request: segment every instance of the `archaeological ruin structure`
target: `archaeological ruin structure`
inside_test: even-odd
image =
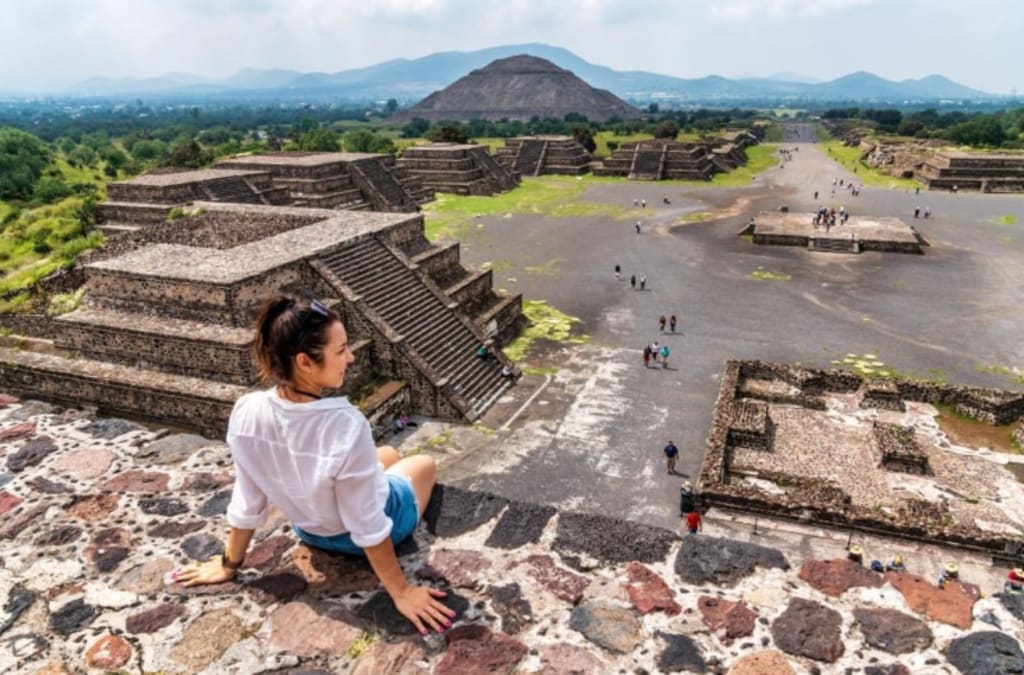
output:
[[[517,173],[522,176],[538,176],[548,174],[581,175],[590,170],[590,164],[593,159],[590,153],[572,136],[525,136],[505,139],[505,145],[498,149],[494,159],[511,172]]]
[[[432,143],[407,147],[397,162],[397,168],[420,181],[426,188],[439,192],[467,195],[491,195],[514,189],[520,183],[520,176],[499,163],[490,155],[487,146],[451,143]]]
[[[619,176],[634,180],[709,180],[716,173],[730,171],[747,162],[745,149],[758,141],[751,134],[744,132],[733,132],[713,141],[703,142],[683,142],[666,139],[658,139],[623,143],[598,165],[593,168],[596,176]]]
[[[915,177],[926,185],[928,189],[945,190],[972,190],[984,192],[1024,192],[1024,154],[968,152],[947,149],[933,153],[915,173]]]
[[[423,215],[193,201],[184,217],[120,235],[83,261],[85,298],[80,308],[51,320],[32,349],[0,348],[0,381],[4,391],[77,405],[96,406],[108,413],[144,418],[221,436],[235,400],[258,383],[251,355],[253,313],[269,291],[282,290],[313,294],[339,309],[356,356],[342,391],[364,410],[379,435],[401,411],[454,420],[476,420],[511,382],[501,372],[507,362],[498,347],[522,325],[521,296],[495,293],[490,270],[472,271],[460,265],[458,244],[434,245],[425,238]],[[171,203],[186,198],[180,183],[159,186]],[[128,187],[113,187],[112,196],[126,199]],[[134,181],[131,189],[149,190],[146,181]],[[486,359],[476,352],[486,346]],[[258,187],[269,174],[260,173]],[[207,174],[221,180],[228,174]]]
[[[877,251],[899,253],[922,254],[929,243],[916,229],[897,218],[866,216],[850,216],[846,222],[827,228],[822,224],[814,224],[815,213],[764,211],[757,214],[738,234],[743,237],[748,237],[755,245],[790,246],[804,248],[810,251],[840,253],[860,253],[866,251]]]
[[[1011,561],[1024,560],[1024,521],[1013,505],[1024,498],[1024,485],[994,453],[952,443],[936,420],[936,405],[987,425],[1008,425],[1024,416],[1024,393],[912,380],[878,377],[839,370],[823,370],[755,361],[729,361],[722,376],[698,484],[700,497],[708,504],[772,516],[968,548]]]

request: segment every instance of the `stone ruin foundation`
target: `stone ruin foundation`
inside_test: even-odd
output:
[[[900,219],[869,216],[850,216],[846,223],[832,227],[827,231],[823,225],[813,226],[814,213],[802,213],[762,211],[739,232],[739,236],[751,236],[753,244],[762,245],[791,246],[805,248],[810,251],[837,253],[860,253],[864,251],[877,251],[899,253],[924,254],[924,248],[930,245],[917,230]]]
[[[1024,560],[1024,515],[1019,506],[1024,500],[1024,486],[1006,466],[1011,456],[955,444],[937,424],[935,404],[942,404],[985,424],[1006,425],[1024,416],[1024,393],[908,380],[870,378],[839,370],[823,370],[755,361],[729,361],[723,373],[697,487],[701,499],[708,504],[750,511],[759,514],[967,548],[1019,563]]]
[[[511,190],[519,184],[521,176],[500,163],[490,155],[487,146],[450,143],[432,143],[406,148],[397,164],[398,168],[421,181],[424,186],[434,191],[464,195],[491,195]]]
[[[1024,192],[1024,153],[974,153],[955,150],[944,150],[933,153],[915,173],[915,177],[926,185],[928,189],[952,190],[955,185],[958,190],[972,190],[984,192]]]
[[[660,139],[624,143],[614,150],[610,156],[594,167],[594,176],[619,176],[634,180],[710,180],[715,173],[728,172],[747,162],[746,148],[757,143],[757,138],[745,132],[732,132],[712,141],[688,142]]]
[[[494,158],[509,171],[524,176],[538,176],[546,174],[581,175],[589,171],[592,155],[572,136],[526,136],[506,139],[503,147],[499,148]]]

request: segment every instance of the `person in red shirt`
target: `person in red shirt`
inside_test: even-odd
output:
[[[1024,569],[1017,568],[1010,571],[1006,582],[1004,585],[1004,592],[1012,594],[1020,594],[1024,593]]]
[[[702,518],[699,512],[693,511],[686,515],[687,528],[691,534],[695,534],[702,530]]]

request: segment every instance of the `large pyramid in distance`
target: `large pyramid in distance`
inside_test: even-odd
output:
[[[582,114],[592,121],[605,121],[613,117],[627,119],[641,116],[641,112],[608,91],[593,88],[570,71],[559,67],[547,60],[527,55],[518,55],[494,61],[485,67],[471,72],[444,89],[431,94],[415,106],[396,115],[395,120],[403,123],[412,119],[464,121],[475,119],[527,121],[534,116],[560,118],[570,113]]]

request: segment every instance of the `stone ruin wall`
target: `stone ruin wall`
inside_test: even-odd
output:
[[[729,361],[723,371],[697,485],[699,497],[703,503],[744,510],[780,518],[813,522],[930,542],[936,541],[999,555],[1019,555],[1024,552],[1024,544],[1010,535],[991,533],[953,524],[942,514],[943,506],[920,500],[907,500],[897,515],[890,516],[869,508],[854,506],[842,489],[827,482],[794,475],[758,471],[760,477],[784,483],[794,488],[784,495],[774,495],[729,477],[730,448],[728,438],[734,415],[733,402],[744,378],[778,379],[801,389],[801,397],[819,398],[823,392],[853,393],[865,382],[861,377],[843,371],[810,369],[789,365],[750,361]],[[911,400],[952,405],[959,411],[982,421],[1007,420],[1024,413],[1024,395],[996,390],[912,380],[896,380],[901,397]],[[1017,430],[1024,429],[1024,418]]]

